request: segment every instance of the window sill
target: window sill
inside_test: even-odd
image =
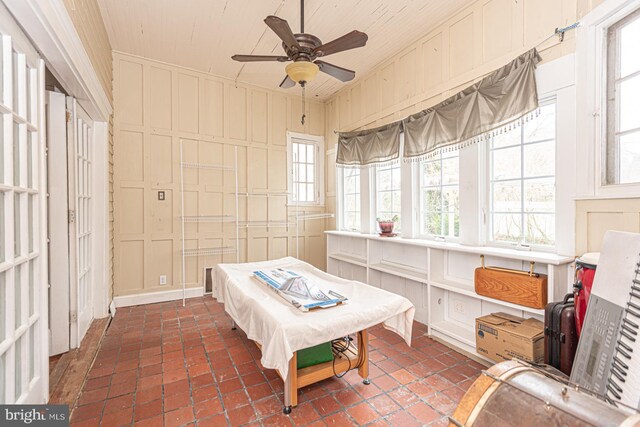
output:
[[[422,240],[427,241],[438,243],[459,243],[459,237],[449,237],[430,235],[417,235],[414,239]]]
[[[636,199],[640,198],[640,184],[636,183],[637,184],[624,184],[605,186],[598,187],[595,195],[590,195],[576,196],[572,199],[575,201],[590,200],[624,199]]]
[[[364,234],[364,233],[330,230],[325,232],[326,234],[340,236],[353,237],[399,244],[424,247],[443,250],[448,250],[460,252],[491,256],[556,265],[566,264],[574,261],[574,257],[545,252],[535,251],[528,251],[490,246],[471,246],[450,242],[440,242],[431,240],[396,237],[382,237],[376,234]]]

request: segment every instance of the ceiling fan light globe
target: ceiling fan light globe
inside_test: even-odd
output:
[[[289,64],[284,68],[288,76],[295,82],[308,82],[314,79],[319,72],[319,68],[317,64],[311,62],[303,61],[299,61],[297,62],[293,62]]]

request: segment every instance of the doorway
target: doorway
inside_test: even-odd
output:
[[[93,196],[95,186],[93,173],[94,123],[74,98],[59,92],[47,91],[46,97],[48,185],[49,205],[48,219],[49,223],[49,275],[50,279],[49,296],[50,315],[49,320],[50,346],[49,355],[56,355],[79,347],[94,317],[94,294],[93,231],[94,227]]]

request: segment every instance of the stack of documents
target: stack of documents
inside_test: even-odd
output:
[[[315,284],[304,277],[292,271],[281,269],[276,269],[272,270],[259,270],[253,272],[254,278],[263,283],[280,295],[284,299],[300,310],[305,312],[316,308],[323,308],[332,307],[345,302],[347,298],[329,289],[326,293]]]

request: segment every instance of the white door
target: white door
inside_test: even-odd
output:
[[[69,226],[67,161],[66,96],[62,93],[46,91],[46,115],[48,198],[51,202],[48,207],[49,277],[49,355],[57,355],[70,350],[70,287],[69,254]]]
[[[69,242],[70,264],[70,320],[71,324],[70,343],[71,347],[75,348],[79,346],[93,319],[93,290],[92,251],[92,151],[93,129],[92,122],[87,114],[78,104],[74,98],[67,98],[67,110],[69,119],[67,123],[68,151],[69,210],[70,234]]]
[[[0,403],[46,403],[48,396],[47,274],[46,221],[44,138],[41,134],[44,108],[44,63],[4,6],[0,4],[0,260]]]

